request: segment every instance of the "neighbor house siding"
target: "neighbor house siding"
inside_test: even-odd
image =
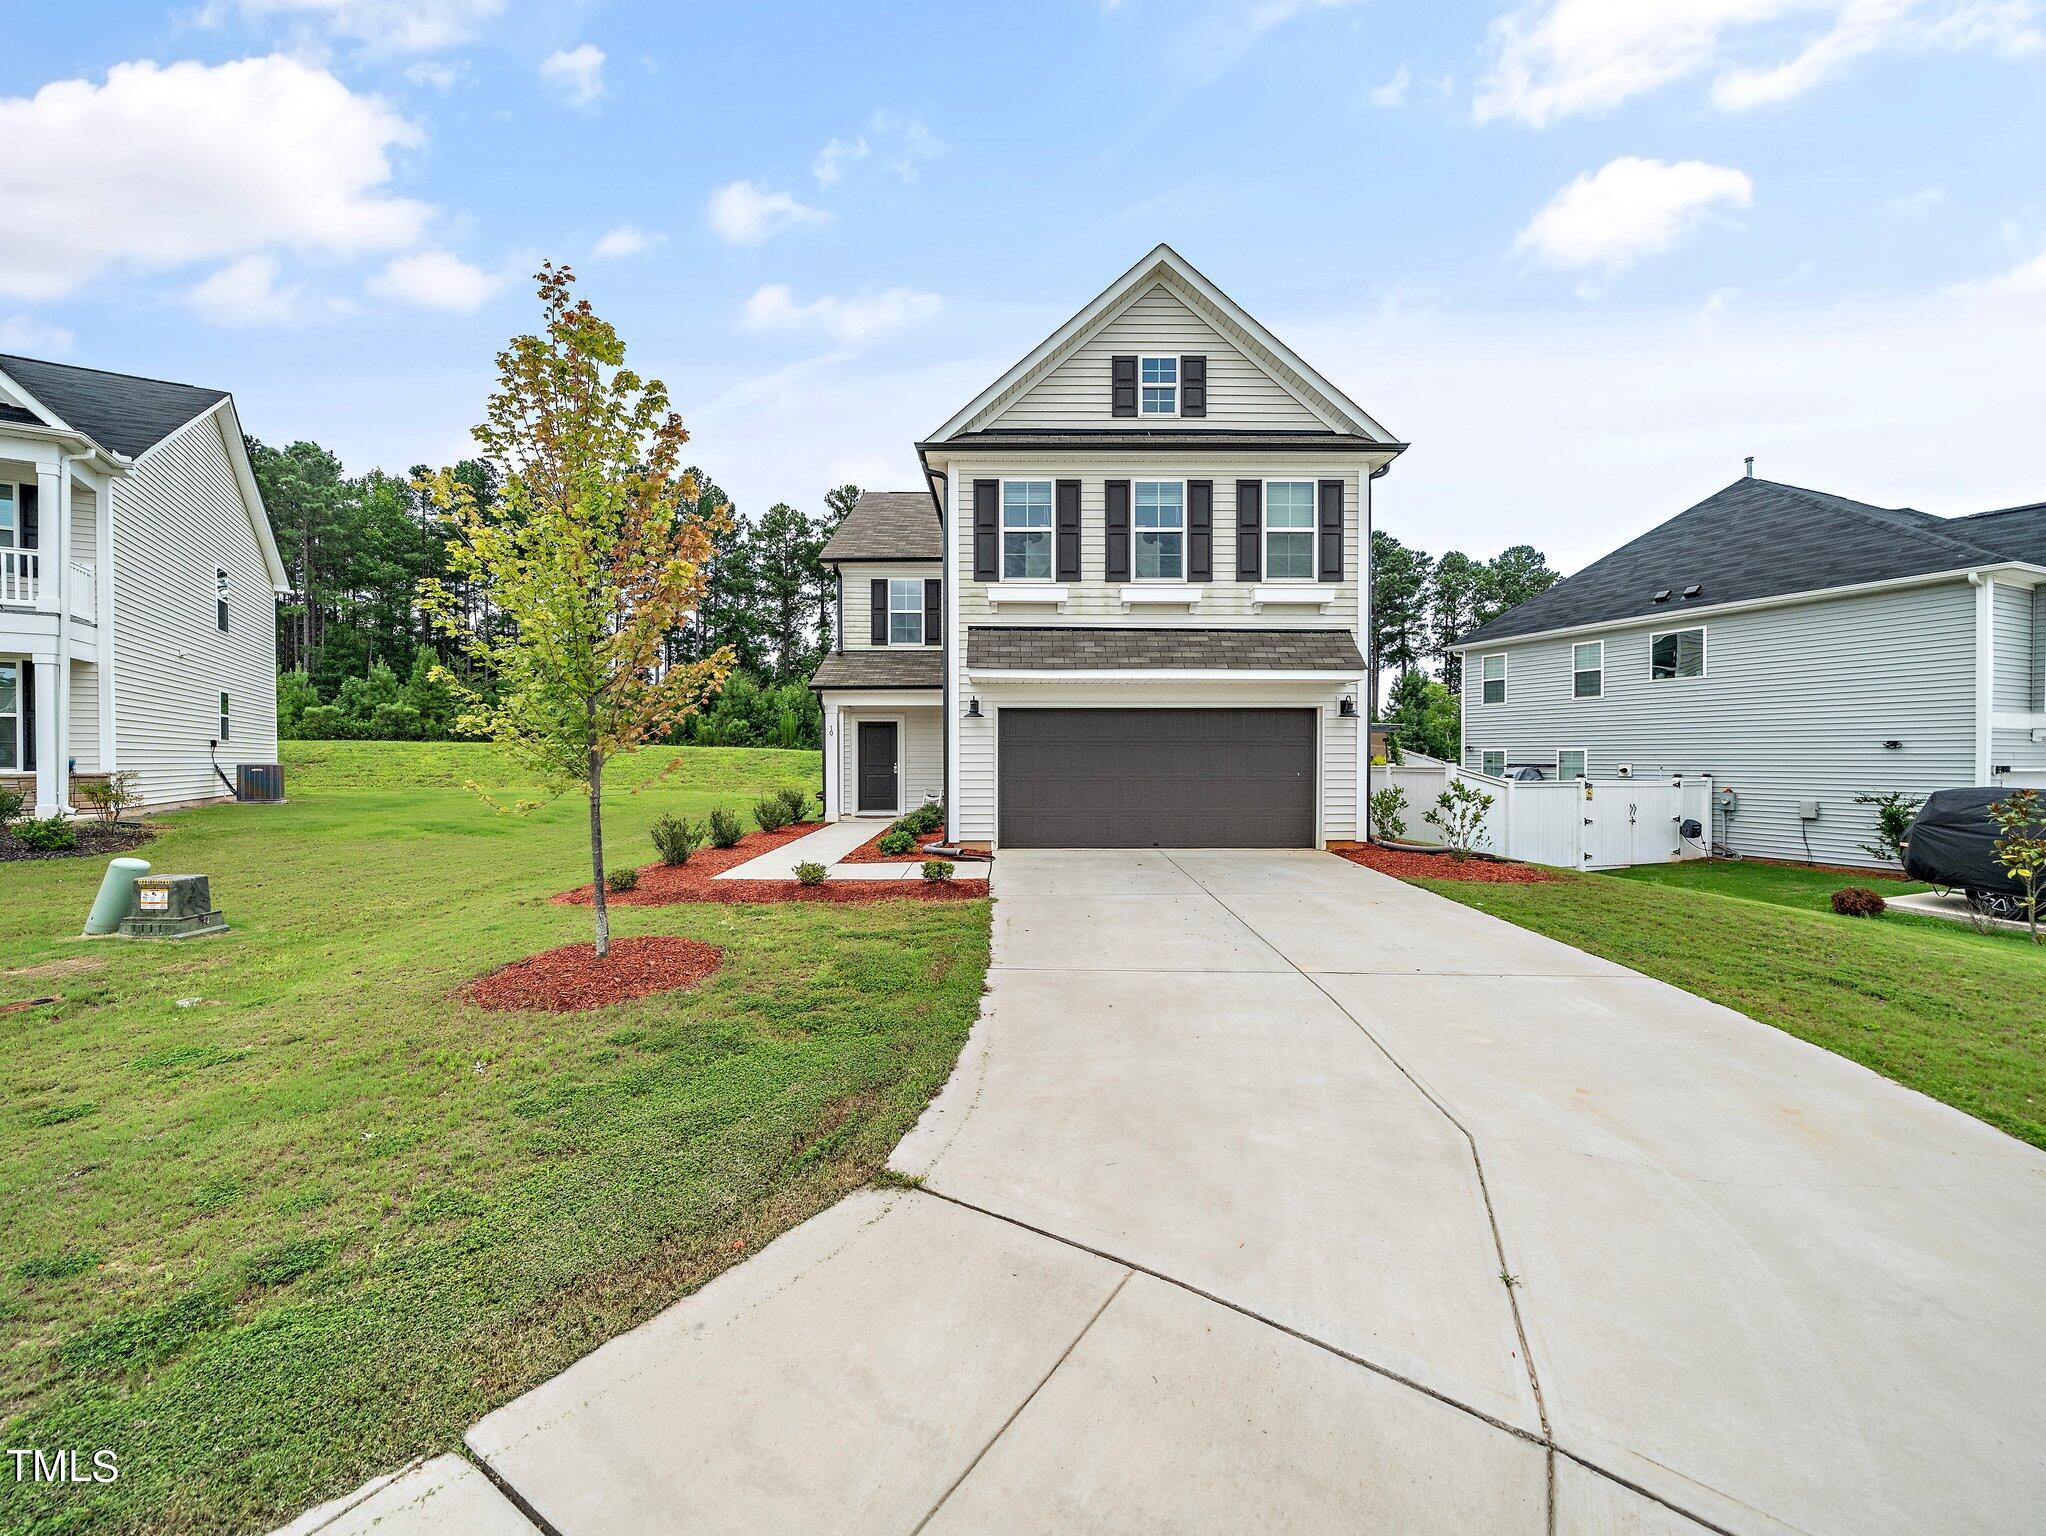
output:
[[[844,563],[839,570],[842,592],[843,631],[840,648],[847,650],[873,649],[871,634],[871,582],[876,579],[935,579],[941,576],[940,563],[934,560],[927,562],[890,562]]]
[[[1826,862],[1869,862],[1860,845],[1872,837],[1873,816],[1854,796],[1891,789],[1918,793],[1972,782],[1974,773],[1975,592],[1964,581],[1718,616],[1673,610],[1666,618],[1616,631],[1475,648],[1464,658],[1463,763],[1477,770],[1486,750],[1503,750],[1508,765],[1533,764],[1552,774],[1559,749],[1584,749],[1592,778],[1609,779],[1626,763],[1637,777],[1706,772],[1740,798],[1731,821],[1714,821],[1713,834],[1744,856],[1804,858],[1798,800],[1819,800],[1821,817],[1807,828],[1812,856]],[[1705,677],[1650,680],[1649,641],[1654,632],[1698,625],[1707,629]],[[1594,701],[1572,698],[1572,647],[1591,637],[1605,640],[1604,696]],[[1482,703],[1482,656],[1498,651],[1509,656],[1506,703]]]
[[[276,761],[275,598],[216,415],[208,415],[174,434],[142,456],[134,475],[113,490],[116,583],[116,751],[120,767],[136,771],[143,795],[150,804],[227,796],[228,791],[213,772],[207,742],[218,734],[218,695],[225,690],[232,699],[232,737],[218,748],[219,765],[231,780],[237,763]],[[230,632],[221,634],[215,624],[215,567],[229,571],[231,607]]]
[[[1148,427],[1224,428],[1322,430],[1329,425],[1225,336],[1218,326],[1162,282],[1147,289],[1046,374],[981,424],[998,429]],[[1117,355],[1201,355],[1207,359],[1207,408],[1205,418],[1154,417],[1115,418],[1111,408],[1111,359]]]
[[[840,762],[845,814],[857,814],[857,722],[862,719],[899,719],[902,727],[899,742],[899,791],[904,812],[929,801],[943,800],[943,743],[941,709],[929,707],[871,708],[848,706],[841,710]]]
[[[1992,629],[1994,705],[1997,710],[2028,710],[2031,706],[2033,654],[2033,591],[2003,581],[1993,587]]]

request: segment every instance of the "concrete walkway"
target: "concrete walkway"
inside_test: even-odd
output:
[[[2046,1421],[2046,1156],[1814,1047],[1628,971],[1322,854],[1009,854],[996,865],[994,967],[986,1009],[952,1081],[893,1159],[921,1187],[857,1194],[476,1426],[467,1439],[475,1461],[561,1536],[773,1530],[1561,1533],[2038,1531],[2046,1494],[2036,1426]],[[379,1524],[385,1536],[444,1527]]]
[[[794,879],[797,864],[814,861],[828,868],[884,830],[890,823],[885,819],[847,819],[825,824],[814,831],[750,860],[718,873],[714,878],[773,880]]]

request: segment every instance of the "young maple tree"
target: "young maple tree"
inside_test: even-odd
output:
[[[602,816],[603,774],[608,760],[667,734],[721,685],[734,660],[723,650],[694,663],[671,664],[663,640],[693,613],[706,593],[706,565],[730,521],[723,508],[698,512],[696,484],[679,459],[688,435],[660,380],[643,379],[623,366],[626,348],[614,328],[572,293],[572,269],[546,262],[536,277],[545,321],[541,334],[516,336],[497,357],[498,380],[474,437],[498,475],[487,499],[448,468],[429,478],[428,489],[450,534],[447,585],[434,578],[422,583],[422,603],[444,633],[457,636],[491,683],[490,693],[467,691],[461,729],[492,741],[557,788],[581,787],[588,795],[596,954],[609,954]],[[486,600],[501,620],[483,633],[460,628],[453,582]]]
[[[2046,807],[2042,807],[2040,792],[2031,788],[2018,788],[1989,808],[1998,833],[1992,852],[2007,874],[2019,884],[2024,893],[2019,906],[2026,916],[2029,934],[2035,944],[2042,942],[2040,923],[2042,905],[2046,905]]]

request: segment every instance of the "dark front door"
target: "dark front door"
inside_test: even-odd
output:
[[[894,721],[860,721],[857,726],[857,810],[864,812],[894,812],[899,804],[897,768],[899,727]]]
[[[1316,828],[1315,714],[1309,709],[1004,709],[1000,712],[998,838],[1003,847],[1313,847]]]

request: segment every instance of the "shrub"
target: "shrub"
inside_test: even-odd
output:
[[[1490,838],[1484,826],[1484,817],[1494,803],[1494,796],[1477,789],[1464,778],[1452,778],[1436,801],[1435,807],[1424,813],[1423,820],[1440,830],[1452,861],[1464,862]]]
[[[2040,927],[2042,905],[2046,905],[2046,808],[2037,789],[2020,786],[1988,808],[1999,833],[1991,849],[1996,860],[2023,892],[2018,909],[2024,915],[2029,934],[2035,944],[2046,942]]]
[[[622,893],[634,890],[638,883],[638,871],[632,867],[609,871],[606,876],[606,885],[609,890],[616,893]]]
[[[926,859],[922,865],[922,878],[927,882],[941,882],[949,880],[953,877],[955,867],[952,862],[940,859]]]
[[[664,864],[675,866],[686,865],[691,854],[704,842],[705,834],[702,826],[684,817],[663,815],[652,824],[650,834],[656,849]]]
[[[777,791],[777,798],[788,813],[788,819],[791,823],[806,821],[811,798],[808,791],[801,788],[785,787]]]
[[[899,857],[912,853],[917,846],[916,838],[912,833],[902,827],[893,827],[878,838],[875,845],[878,852],[891,857]]]
[[[118,822],[124,812],[139,804],[141,798],[136,774],[131,770],[112,773],[105,780],[90,779],[77,782],[73,793],[86,809],[92,810],[102,822]]]
[[[1401,840],[1406,836],[1407,826],[1404,815],[1408,802],[1404,788],[1394,785],[1373,791],[1368,798],[1369,821],[1374,836],[1381,840]]]
[[[1840,915],[1856,917],[1882,915],[1886,909],[1886,902],[1880,894],[1868,888],[1857,886],[1848,886],[1834,892],[1830,898],[1833,910]]]
[[[1902,865],[1901,846],[1917,813],[1924,803],[1923,797],[1897,791],[1878,794],[1859,794],[1854,797],[1854,804],[1874,807],[1877,827],[1876,842],[1860,844],[1863,851],[1884,862]]]
[[[58,852],[71,850],[77,846],[77,834],[69,821],[61,813],[47,818],[23,818],[14,823],[12,829],[13,836],[26,847],[39,852]]]
[[[944,826],[944,809],[941,802],[929,801],[900,818],[894,825],[917,836],[925,835],[939,831]]]
[[[826,877],[826,868],[821,864],[811,860],[797,864],[795,871],[795,876],[799,884],[806,887],[822,885]]]
[[[708,817],[708,837],[712,845],[719,849],[730,849],[736,846],[744,834],[743,824],[737,814],[725,807],[719,806],[711,810]]]
[[[793,819],[785,803],[777,796],[771,796],[756,802],[751,809],[755,822],[762,831],[773,832],[786,827]]]
[[[23,794],[8,790],[0,790],[0,827],[5,827],[17,818],[23,810],[25,802]]]

